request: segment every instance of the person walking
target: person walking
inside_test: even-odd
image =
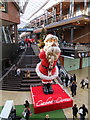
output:
[[[17,71],[17,76],[20,76],[21,72],[21,69],[19,68],[17,68],[16,73]]]
[[[73,120],[77,117],[78,109],[77,104],[74,104],[73,108],[72,106],[73,116]]]
[[[85,106],[85,104],[84,104],[79,108],[80,120],[85,120],[86,112],[88,115],[88,110]]]
[[[72,84],[73,80],[73,76],[70,76],[70,84]]]
[[[73,78],[73,79],[76,83],[76,75],[74,73]]]
[[[85,81],[85,86],[83,87],[87,86],[87,90],[89,86],[89,81],[87,76],[84,81]]]
[[[62,84],[64,84],[64,80],[65,78],[63,74],[61,77]]]
[[[68,83],[69,79],[68,74],[66,74],[65,80],[65,84],[67,88],[68,87]]]
[[[50,120],[50,118],[48,114],[46,115],[44,120]]]
[[[72,96],[73,98],[76,94],[76,92],[77,86],[75,81],[73,81],[73,82],[70,87],[71,87]]]
[[[81,84],[81,88],[83,88],[84,90],[85,82],[83,78],[80,83]]]
[[[28,100],[26,100],[24,105],[26,109],[28,106],[29,108],[29,104]]]
[[[23,114],[26,120],[29,120],[29,118],[32,114],[32,112],[30,108],[30,104],[29,104],[28,100],[26,100],[24,105],[25,107]]]

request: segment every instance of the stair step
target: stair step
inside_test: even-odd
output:
[[[13,87],[11,88],[16,87],[20,87],[20,83],[19,85],[11,84],[5,84],[1,86],[4,87]]]
[[[19,91],[19,88],[12,88],[14,89],[10,88],[0,88],[0,90],[12,91]]]
[[[21,90],[19,91],[31,91],[30,88],[31,87],[25,87],[27,88],[23,87],[19,89]]]
[[[35,85],[31,85],[27,87],[24,87],[24,86],[20,88],[20,91],[31,91],[31,89],[29,88],[36,86],[41,86],[43,84],[33,84]]]
[[[14,86],[16,87],[4,86],[2,86],[2,91],[4,89],[11,90],[15,90],[15,89],[19,90],[21,88],[19,87]]]
[[[26,87],[29,86],[27,87],[31,86],[29,87],[33,86],[42,85],[42,83],[32,83],[28,84],[24,83],[26,84],[21,84],[21,87]]]
[[[26,80],[31,79],[41,79],[37,76],[30,76],[30,78],[23,77],[23,79],[28,79]]]
[[[33,83],[37,82],[41,82],[41,80],[39,79],[34,79],[36,80],[30,79],[27,80],[25,79],[21,82],[25,83],[23,82],[28,83],[34,82]]]

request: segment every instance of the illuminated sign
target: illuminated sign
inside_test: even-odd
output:
[[[31,32],[35,29],[31,28],[19,28],[18,31],[21,32]]]

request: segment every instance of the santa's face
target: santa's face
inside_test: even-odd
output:
[[[58,46],[58,41],[55,39],[49,39],[46,43],[45,41],[45,46],[49,47]]]

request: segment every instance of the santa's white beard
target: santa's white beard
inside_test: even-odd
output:
[[[57,57],[57,59],[60,54],[60,52],[61,52],[59,47],[55,46],[54,46],[52,47],[47,48],[46,52],[46,56],[48,59],[52,56]],[[54,58],[54,60],[55,60],[55,59]]]

